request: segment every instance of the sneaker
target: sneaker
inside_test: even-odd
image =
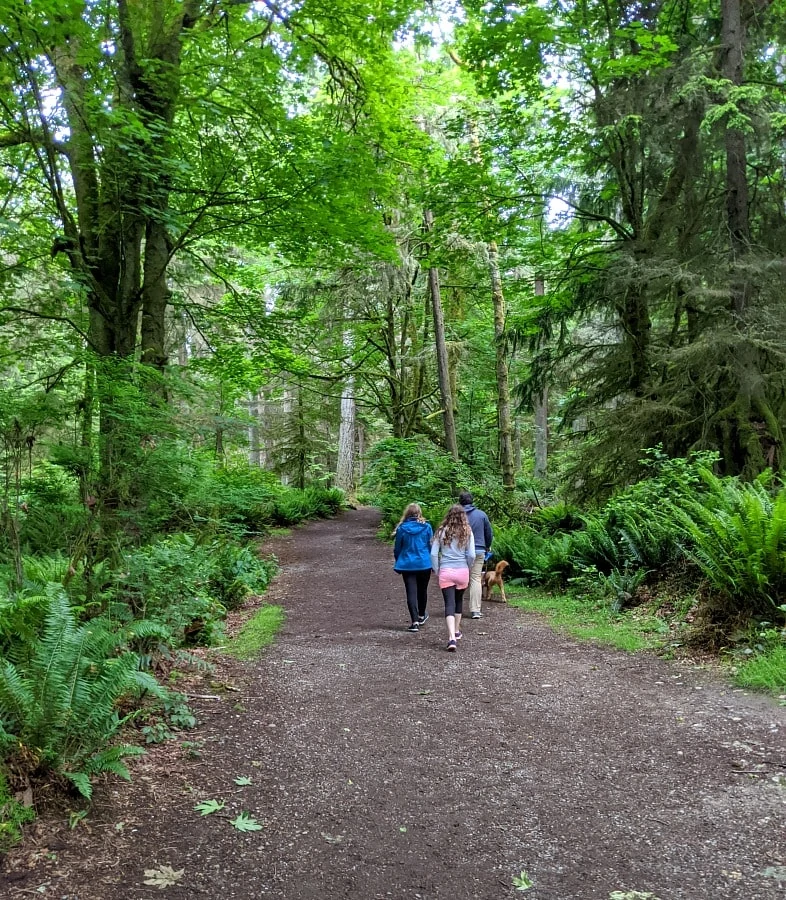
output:
[[[417,622],[412,622],[408,628],[407,627],[407,631],[411,632],[415,632],[415,633],[419,631],[419,626]]]
[[[461,631],[457,631],[455,634],[455,640],[458,641],[462,639],[463,635]]]
[[[482,613],[478,611],[477,612],[473,612],[470,614],[470,618],[473,619],[478,619],[482,618]]]
[[[426,614],[418,619],[418,625],[420,626],[424,625],[429,618],[429,616],[426,612]]]
[[[450,640],[447,645],[446,649],[450,652],[455,652],[457,649],[457,644],[455,640]]]

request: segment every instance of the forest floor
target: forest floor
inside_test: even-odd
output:
[[[430,619],[419,634],[408,634],[401,578],[392,571],[391,547],[377,540],[378,513],[362,509],[297,529],[264,548],[278,556],[282,567],[266,598],[285,607],[287,619],[276,641],[256,662],[240,663],[213,651],[214,672],[189,686],[200,725],[133,762],[133,783],[111,780],[97,787],[91,814],[71,830],[65,817],[41,817],[0,873],[1,897],[43,896],[65,900],[152,900],[158,898],[329,900],[430,900],[524,896],[522,871],[534,885],[525,895],[533,900],[606,900],[615,891],[666,900],[768,900],[786,895],[786,710],[765,698],[745,694],[692,662],[668,662],[648,653],[633,655],[565,638],[538,618],[499,604],[486,604],[483,619],[464,622],[458,653],[447,654],[439,590],[431,585]],[[225,801],[224,809],[202,817],[194,806],[203,800]],[[262,829],[244,832],[230,824],[245,811]]]

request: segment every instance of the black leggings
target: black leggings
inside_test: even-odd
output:
[[[432,570],[430,568],[425,570],[407,571],[401,573],[404,583],[409,613],[413,623],[425,616],[427,603],[427,590]]]
[[[460,589],[453,586],[441,588],[445,605],[445,616],[462,615],[462,610],[463,598],[466,588]]]

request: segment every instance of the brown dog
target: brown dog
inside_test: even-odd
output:
[[[501,595],[497,602],[507,603],[507,599],[505,594],[504,585],[502,574],[509,565],[509,561],[502,560],[496,564],[495,569],[484,572],[482,576],[482,600],[489,602],[492,600],[491,594],[492,590],[496,585]]]

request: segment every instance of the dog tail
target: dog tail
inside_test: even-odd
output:
[[[497,563],[495,567],[495,571],[498,576],[501,576],[502,572],[508,567],[509,563],[505,560],[501,560],[501,561]]]

